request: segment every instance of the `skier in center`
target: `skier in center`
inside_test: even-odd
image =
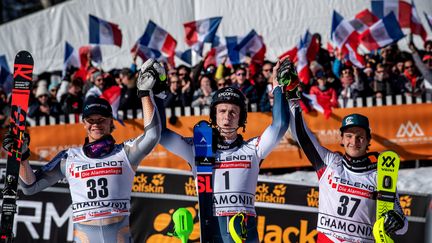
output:
[[[238,133],[238,129],[245,129],[247,118],[247,108],[244,95],[238,89],[231,87],[222,88],[215,93],[210,108],[210,122],[216,131],[217,137],[217,149],[215,153],[215,164],[212,171],[213,177],[213,205],[206,205],[207,209],[213,211],[213,217],[211,221],[213,242],[233,242],[230,234],[228,225],[231,218],[238,213],[243,213],[245,217],[245,227],[247,231],[246,242],[258,242],[255,205],[255,195],[259,169],[262,161],[277,145],[287,130],[289,122],[288,112],[286,108],[288,102],[283,97],[283,89],[273,76],[273,85],[274,103],[272,115],[272,122],[265,130],[261,136],[246,140]],[[187,161],[196,177],[195,154],[192,138],[187,138],[166,128],[163,111],[161,115],[162,125],[161,144],[167,149]],[[279,61],[274,70],[274,74],[280,65]],[[233,166],[236,161],[243,166]],[[238,200],[224,200],[229,197]],[[160,112],[165,110],[159,106]],[[225,185],[228,181],[230,185]],[[158,106],[160,102],[156,102]]]
[[[311,132],[303,119],[296,90],[286,92],[290,111],[290,130],[293,137],[299,144],[316,171],[319,181],[319,211],[317,225],[318,235],[317,242],[375,242],[372,231],[376,216],[377,160],[379,152],[367,152],[372,138],[368,118],[360,114],[350,114],[343,118],[340,130],[341,134],[340,143],[344,149],[344,153],[332,152],[320,145],[316,138]],[[383,215],[385,217],[384,228],[387,234],[405,234],[408,228],[408,222],[402,211],[397,195],[395,201],[395,209],[389,211]]]

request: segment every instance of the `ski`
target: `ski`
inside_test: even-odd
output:
[[[33,70],[34,61],[30,53],[26,51],[21,51],[15,56],[14,69],[14,82],[12,92],[10,123],[10,129],[16,137],[16,140],[8,154],[6,170],[6,175],[4,183],[4,188],[2,192],[3,200],[1,210],[1,215],[0,238],[1,242],[13,242],[13,223],[17,207],[16,201],[17,197],[17,192],[19,169],[22,153],[23,138],[26,126],[26,118],[29,100],[29,96],[31,91]]]
[[[394,209],[394,204],[396,197],[396,188],[398,176],[398,172],[400,163],[400,158],[395,152],[391,151],[384,151],[378,156],[377,167],[377,193],[376,222],[373,228],[373,232],[376,242],[389,243],[394,241],[386,234],[384,230],[384,217],[381,216],[388,211]]]
[[[211,235],[212,237],[212,230],[211,223],[213,214],[212,210],[213,184],[213,180],[212,171],[215,160],[213,144],[213,131],[209,122],[202,120],[195,125],[193,131],[193,140],[195,151],[195,161],[197,173],[196,175],[199,211],[200,229],[200,242],[203,243],[212,242]]]

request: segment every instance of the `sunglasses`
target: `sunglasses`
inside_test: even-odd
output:
[[[246,76],[246,74],[244,73],[236,73],[237,76]]]
[[[405,66],[406,69],[410,69],[414,67],[412,66]]]

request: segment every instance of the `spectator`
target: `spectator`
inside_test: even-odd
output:
[[[376,69],[373,80],[370,84],[373,91],[376,98],[381,98],[387,95],[392,93],[391,83],[390,79],[390,75],[388,71],[382,63],[379,63],[376,68]]]
[[[52,101],[57,102],[57,94],[59,83],[57,82],[51,82],[51,83],[48,88],[49,92],[49,99]]]
[[[432,93],[432,42],[430,39],[427,44],[425,42],[425,47],[427,48],[425,54],[421,60],[418,50],[414,44],[411,39],[409,46],[410,50],[411,50],[414,61],[418,69],[422,75],[424,79],[424,83],[426,90],[428,93]]]
[[[247,72],[246,73],[246,68],[242,67],[238,67],[235,72],[235,77],[236,81],[233,86],[241,91],[245,96],[247,100],[247,103],[250,104],[257,103],[258,99],[257,94],[255,88],[251,85],[250,81],[246,78]]]
[[[28,115],[28,116],[32,118],[44,116],[58,116],[61,112],[59,104],[55,101],[49,100],[49,94],[46,81],[41,83],[41,80],[38,84],[36,94],[36,98],[37,98],[36,102],[32,103],[29,108]]]
[[[331,65],[332,59],[330,56],[329,52],[326,49],[322,48],[321,35],[317,33],[316,33],[312,36],[316,38],[315,39],[317,43],[319,48],[317,53],[316,60],[318,63],[322,65],[325,70],[329,70],[331,69]]]
[[[134,74],[129,68],[125,68],[123,69],[122,69],[119,75],[121,84],[120,83],[121,90],[121,94],[119,108],[117,109],[124,111],[130,109],[136,110],[142,107],[140,98],[136,95],[137,91],[136,81],[134,75]]]
[[[224,87],[228,87],[231,86],[231,79],[230,81],[229,77],[223,77],[217,80],[217,88],[218,90],[224,88]]]
[[[192,104],[192,107],[201,107],[199,108],[209,107],[212,101],[212,97],[214,93],[211,86],[211,78],[206,75],[205,75],[201,77],[200,84],[200,88],[194,92]]]
[[[177,107],[182,107],[190,105],[186,103],[186,99],[187,93],[183,92],[183,88],[180,79],[175,75],[171,77],[169,81],[169,89],[167,93],[167,97],[164,100],[164,107],[168,107],[172,108]]]
[[[83,108],[83,99],[84,97],[82,93],[83,82],[80,78],[76,78],[71,81],[72,82],[67,82],[67,93],[62,96],[60,104],[62,105],[62,111],[66,114],[80,114]]]
[[[333,108],[337,108],[338,106],[337,94],[335,90],[332,88],[327,86],[327,77],[325,77],[322,72],[322,74],[317,75],[317,85],[312,86],[310,89],[310,94],[316,96],[317,102],[319,104],[323,107],[324,111],[324,116],[328,119],[331,113],[332,109]]]
[[[3,128],[7,127],[9,124],[10,106],[8,103],[7,98],[7,96],[3,89],[0,88],[0,127]]]
[[[402,86],[402,91],[405,95],[417,97],[422,95],[425,91],[424,81],[423,78],[418,71],[412,60],[407,60],[404,64],[404,73],[400,76],[398,81]]]
[[[272,92],[273,88],[272,84],[268,84],[267,83],[265,95],[264,93],[262,97],[261,97],[259,105],[259,110],[262,112],[270,112],[272,109],[274,101],[274,96]]]
[[[342,85],[342,89],[340,92],[339,96],[343,101],[345,106],[348,99],[355,99],[360,96],[360,92],[362,91],[362,84],[359,84],[360,79],[356,79],[355,83],[353,71],[351,67],[344,67],[341,72],[340,78],[341,80]]]
[[[90,88],[85,95],[85,97],[86,99],[91,96],[100,97],[105,87],[105,82],[104,77],[102,72],[98,71],[97,71],[92,74],[92,76],[94,81],[93,85],[94,83],[93,87]]]

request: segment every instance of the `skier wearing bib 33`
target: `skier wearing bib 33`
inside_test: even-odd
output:
[[[373,227],[376,220],[377,161],[378,153],[374,152],[367,152],[371,139],[371,133],[368,118],[359,114],[351,114],[344,117],[340,128],[341,136],[341,145],[344,149],[344,154],[330,151],[320,145],[315,137],[308,128],[302,117],[298,102],[298,96],[293,95],[297,92],[290,92],[288,96],[291,116],[290,129],[294,139],[298,142],[317,173],[319,181],[319,211],[317,224],[318,236],[317,242],[374,242]],[[395,209],[389,211],[383,215],[385,220],[384,227],[387,234],[395,233],[400,235],[406,233],[408,226],[408,222],[403,213],[397,194],[394,201]]]
[[[114,128],[112,109],[110,105],[106,100],[95,97],[88,98],[83,109],[83,121],[87,136],[83,146],[66,149],[55,156],[50,162],[34,173],[27,159],[20,163],[20,184],[24,193],[28,195],[37,193],[54,184],[62,178],[67,178],[72,199],[72,205],[74,228],[74,242],[92,242],[97,243],[106,242],[132,242],[129,225],[131,190],[135,172],[140,162],[159,142],[161,129],[159,115],[153,100],[152,88],[154,83],[164,75],[154,76],[155,71],[163,74],[164,70],[155,70],[152,60],[143,64],[141,68],[138,80],[138,95],[141,99],[143,112],[144,133],[133,139],[117,144],[111,134]],[[7,135],[3,142],[3,148],[8,149],[13,141]]]
[[[244,95],[237,88],[226,87],[219,90],[214,94],[210,109],[210,121],[216,138],[215,163],[211,170],[213,181],[213,200],[212,205],[206,205],[206,210],[211,210],[213,215],[210,220],[212,225],[211,242],[233,242],[229,230],[229,221],[236,214],[243,213],[244,219],[244,228],[246,232],[245,242],[258,242],[258,235],[256,226],[255,195],[259,169],[262,161],[278,143],[288,129],[289,119],[286,99],[283,98],[283,90],[274,77],[273,86],[274,102],[271,125],[267,127],[261,136],[246,140],[236,131],[240,128],[245,128],[247,119],[247,108]],[[163,111],[161,115],[162,125],[161,144],[168,150],[186,160],[192,169],[195,178],[197,174],[197,169],[195,163],[195,151],[192,138],[186,138],[166,128],[164,122],[164,116]],[[279,62],[274,69],[274,74],[279,66]]]

